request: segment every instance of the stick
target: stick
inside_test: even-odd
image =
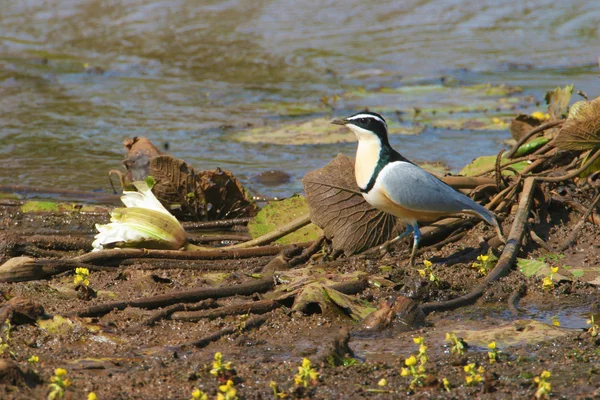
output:
[[[580,220],[573,229],[572,231],[565,241],[559,246],[558,251],[561,252],[565,250],[571,246],[575,242],[580,231],[583,226],[592,213],[597,204],[600,199],[600,193],[598,193],[591,203],[587,210]]]
[[[192,304],[192,305],[180,303],[169,306],[155,313],[149,318],[140,325],[143,326],[153,326],[157,322],[163,319],[167,319],[174,313],[180,311],[193,311],[202,310],[215,307],[217,304],[214,299],[209,299],[196,304]]]
[[[525,284],[521,284],[518,289],[513,292],[510,296],[508,300],[508,307],[511,312],[514,316],[517,316],[521,314],[521,312],[518,308],[518,303],[521,298],[525,295],[527,291],[527,287]]]
[[[216,341],[222,337],[230,335],[238,332],[252,329],[260,326],[264,323],[269,319],[269,315],[263,315],[250,318],[242,325],[234,327],[228,327],[209,335],[194,341],[185,342],[175,347],[175,350],[181,349],[185,347],[193,347],[200,348],[204,347],[213,342]]]
[[[570,172],[565,175],[557,177],[536,177],[537,181],[554,182],[560,182],[571,179],[579,175],[593,164],[600,156],[600,149],[598,149],[593,156],[588,159],[588,161],[579,168]]]
[[[523,193],[504,249],[494,269],[488,274],[483,282],[478,285],[470,292],[463,296],[448,301],[424,303],[421,308],[426,315],[432,312],[450,310],[471,304],[479,298],[483,293],[488,284],[508,274],[515,260],[525,233],[525,227],[532,203],[533,194],[535,189],[535,178],[529,177],[524,180]]]
[[[202,229],[208,229],[223,228],[235,226],[240,225],[246,225],[252,218],[236,218],[238,219],[218,220],[214,221],[196,222],[181,222],[182,225],[185,230]]]
[[[223,249],[240,249],[264,245],[272,242],[284,236],[297,230],[302,227],[311,223],[310,215],[304,215],[276,229],[275,230],[257,238],[246,242],[231,246],[226,247]]]
[[[272,277],[268,277],[263,279],[244,283],[239,285],[219,287],[216,288],[208,287],[183,291],[179,291],[155,296],[144,297],[126,301],[117,301],[96,305],[69,313],[71,315],[82,317],[96,317],[104,315],[114,310],[122,310],[128,307],[137,307],[151,309],[167,306],[178,303],[189,302],[196,302],[208,299],[214,299],[239,295],[247,296],[256,293],[263,293],[269,291],[274,285],[274,281]]]
[[[204,319],[214,319],[232,315],[253,314],[264,314],[282,306],[282,304],[274,300],[258,300],[260,301],[245,302],[245,303],[221,307],[212,310],[184,311],[178,310],[171,315],[172,320],[191,322],[195,322]]]

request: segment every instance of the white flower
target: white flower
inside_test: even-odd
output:
[[[104,246],[152,248],[167,249],[180,249],[186,242],[186,233],[177,219],[165,209],[154,195],[145,181],[132,182],[138,191],[124,191],[121,200],[127,208],[116,208],[111,213],[111,223],[105,225],[95,224],[98,232],[93,243],[93,251],[103,250]]]

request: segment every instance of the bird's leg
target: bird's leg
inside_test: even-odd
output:
[[[387,253],[389,250],[389,246],[398,241],[404,238],[413,232],[413,226],[409,225],[408,225],[406,229],[403,233],[399,235],[395,238],[383,244],[380,248],[382,255]]]
[[[410,258],[409,263],[409,267],[414,267],[414,260],[418,246],[419,241],[421,237],[421,234],[418,225],[415,223],[412,227],[413,235],[414,239]]]

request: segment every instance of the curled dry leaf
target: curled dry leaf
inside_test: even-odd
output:
[[[307,197],[312,222],[323,229],[325,236],[332,241],[333,249],[342,251],[347,255],[356,254],[383,243],[397,235],[399,231],[395,229],[396,221],[395,217],[375,209],[366,202],[360,193],[354,177],[354,159],[340,154],[323,168],[309,172],[303,179],[303,183]]]
[[[258,207],[237,179],[230,172],[218,168],[214,170],[195,173],[192,167],[183,161],[170,156],[163,155],[155,157],[150,160],[150,174],[156,181],[153,191],[157,198],[179,219],[212,220],[253,216],[258,211]]]
[[[571,108],[566,122],[564,123],[555,140],[556,147],[568,150],[586,150],[600,147],[600,97],[590,101],[580,101],[574,104]]]
[[[532,129],[540,125],[542,121],[532,116],[525,114],[520,114],[511,121],[509,129],[510,133],[513,138],[518,141],[524,136],[529,133]]]

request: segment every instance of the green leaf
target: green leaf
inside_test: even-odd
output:
[[[295,195],[287,199],[280,201],[272,201],[260,210],[258,214],[248,223],[248,230],[253,238],[259,237],[272,231],[279,227],[288,223],[303,215],[307,215],[309,211],[308,203],[304,197],[299,195]],[[310,224],[276,241],[275,243],[285,244],[311,241],[319,238],[322,234],[322,230],[314,224]]]
[[[517,258],[517,264],[519,271],[527,277],[540,276],[544,277],[549,275],[551,271],[549,265],[542,261],[538,260],[534,260],[519,258]]]
[[[495,168],[496,156],[492,155],[493,156],[482,156],[477,158],[472,162],[461,169],[459,175],[467,176],[471,176],[476,175],[487,170]],[[526,161],[522,161],[511,165],[512,168],[519,172],[520,172],[530,164]],[[506,170],[504,170],[502,175],[514,175],[514,172]],[[510,161],[506,158],[502,157],[501,162],[502,163]]]

